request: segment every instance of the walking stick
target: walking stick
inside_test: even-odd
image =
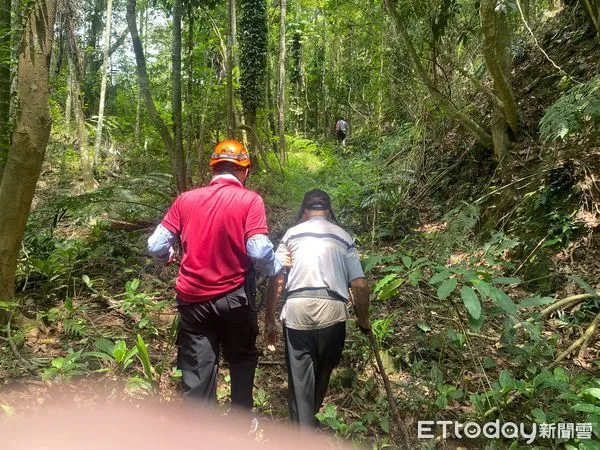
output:
[[[368,330],[367,336],[376,359],[380,375],[382,377],[388,400],[392,413],[395,422],[405,449],[408,450],[411,448],[409,442],[408,432],[406,426],[403,421],[397,408],[389,379],[383,365],[379,351],[379,348],[374,334],[372,330]]]

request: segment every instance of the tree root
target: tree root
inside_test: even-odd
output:
[[[596,292],[596,295],[588,294],[590,293],[574,295],[558,301],[552,304],[543,310],[542,309],[540,318],[546,317],[551,313],[563,307],[571,306],[570,307],[577,305],[583,301],[591,298],[600,297],[600,292]],[[523,327],[524,322],[521,322],[514,325],[512,329],[518,329]],[[530,323],[534,321],[534,318],[530,318],[525,321]]]
[[[38,376],[39,374],[35,367],[21,355],[12,337],[11,326],[13,315],[14,314],[10,313],[8,318],[7,327],[7,340],[12,352],[16,359],[20,362],[21,366],[32,374]]]
[[[590,325],[582,335],[580,338],[575,341],[562,353],[555,359],[553,365],[555,365],[567,357],[575,350],[580,347],[579,357],[582,358],[593,335],[597,326],[600,321],[600,312],[594,319]]]

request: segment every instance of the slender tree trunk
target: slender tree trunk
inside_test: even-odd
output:
[[[99,158],[101,150],[105,101],[109,57],[110,43],[110,38],[112,15],[112,0],[107,0],[106,15],[106,21],[103,33],[103,61],[101,71],[101,83],[100,98],[98,112],[98,118],[96,132],[94,151],[94,157]]]
[[[190,5],[187,15],[188,20],[187,39],[186,45],[187,59],[186,69],[187,73],[186,94],[185,102],[186,118],[185,123],[186,133],[186,151],[187,159],[186,163],[188,186],[192,186],[193,174],[195,165],[193,159],[194,154],[193,149],[195,122],[195,116],[193,106],[193,97],[194,91],[193,87],[194,73],[194,43],[195,45],[194,32],[195,25],[194,11]]]
[[[493,141],[491,136],[481,125],[477,123],[461,111],[447,98],[436,89],[432,81],[425,70],[417,53],[412,40],[407,32],[403,21],[396,8],[395,0],[384,0],[384,4],[390,15],[408,53],[408,58],[417,76],[423,83],[426,89],[436,104],[452,118],[453,118],[459,123],[485,147],[488,148],[493,148]]]
[[[279,67],[278,88],[279,98],[278,102],[279,122],[279,135],[280,159],[284,164],[286,161],[285,124],[285,105],[286,57],[286,0],[280,0],[280,31],[279,54]]]
[[[598,38],[600,41],[600,0],[578,0],[585,12],[589,22],[595,30]]]
[[[75,115],[75,121],[78,141],[81,165],[81,170],[84,188],[86,192],[91,192],[94,188],[94,181],[93,174],[92,159],[90,155],[88,137],[87,131],[85,125],[85,117],[83,107],[83,103],[81,99],[82,95],[78,72],[76,65],[75,57],[69,52],[68,56],[71,85],[72,99]]]
[[[136,110],[136,119],[134,131],[134,135],[135,143],[139,145],[140,141],[141,116],[142,108],[142,97],[141,90],[138,85],[137,97]],[[143,42],[143,49],[145,53],[147,41],[146,40],[147,32],[146,34],[147,22],[147,7],[143,12],[141,9],[139,13],[140,29],[141,34],[140,38]],[[146,13],[146,20],[144,20],[144,12]]]
[[[11,75],[10,65],[12,48],[11,35],[11,0],[0,0],[0,184],[8,156],[10,143],[9,134],[10,103]]]
[[[27,20],[20,44],[17,74],[17,95],[19,106],[3,178],[0,184],[0,259],[0,301],[9,301],[14,297],[15,275],[19,250],[21,246],[27,220],[43,161],[51,127],[51,119],[48,100],[50,60],[56,11],[56,0],[38,0],[33,5]]]
[[[227,87],[227,133],[228,139],[235,139],[235,126],[234,107],[233,84],[233,36],[235,25],[235,0],[228,0],[228,28],[226,52]]]
[[[97,75],[100,70],[102,64],[97,47],[102,28],[102,18],[104,7],[104,0],[92,0],[93,4],[93,10],[89,19],[89,33],[87,37],[87,48],[83,56],[83,69],[79,78],[82,85],[82,92],[88,103],[86,113],[89,116],[93,115],[98,109],[98,101],[99,97],[97,89]],[[87,80],[93,80],[93,82],[87,82]]]
[[[172,9],[173,15],[172,69],[172,110],[174,133],[174,156],[178,180],[178,186],[180,182],[184,191],[187,186],[187,179],[185,165],[185,157],[183,149],[183,131],[182,108],[182,79],[181,75],[182,67],[181,55],[182,41],[182,5],[181,0],[173,0],[173,5]],[[181,183],[178,178],[182,178]]]
[[[136,61],[136,68],[141,92],[151,121],[157,130],[162,139],[171,161],[172,170],[176,180],[179,192],[184,192],[186,188],[185,171],[182,171],[183,167],[178,164],[175,153],[173,139],[166,125],[158,113],[155,106],[150,89],[146,66],[146,62],[143,47],[137,30],[136,19],[136,0],[128,0],[127,11],[127,21],[133,44]]]
[[[72,116],[73,95],[72,90],[73,81],[72,80],[72,74],[70,70],[69,71],[67,81],[67,96],[65,102],[65,125],[67,132],[71,132],[70,131]]]
[[[514,97],[510,81],[510,33],[506,13],[496,10],[496,0],[482,0],[480,4],[480,15],[483,38],[483,50],[485,62],[494,83],[494,89],[497,99],[492,116],[492,133],[495,153],[497,161],[502,161],[507,154],[510,141],[507,130],[507,124],[511,129],[514,135],[518,135],[519,129],[518,107]]]

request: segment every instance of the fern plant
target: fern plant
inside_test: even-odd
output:
[[[576,86],[569,90],[551,106],[548,108],[540,122],[540,135],[543,141],[555,141],[560,138],[564,140],[568,136],[580,130],[584,122],[591,122],[596,123],[600,121],[600,76],[596,76],[587,82]]]

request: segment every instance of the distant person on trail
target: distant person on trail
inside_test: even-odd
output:
[[[345,141],[347,133],[347,122],[345,121],[343,117],[336,123],[336,133],[338,142],[343,146],[345,146]]]
[[[175,201],[148,241],[148,252],[161,262],[171,262],[174,258],[173,244],[179,238],[183,252],[175,288],[180,320],[177,363],[182,375],[184,395],[201,400],[215,402],[220,348],[230,368],[232,405],[249,411],[253,406],[252,390],[258,357],[256,338],[258,333],[257,314],[255,305],[256,287],[255,269],[270,278],[282,272],[283,265],[276,257],[269,239],[264,203],[260,195],[245,188],[251,162],[246,148],[239,141],[225,140],[216,145],[210,161],[213,175],[210,185],[182,193]]]
[[[318,423],[315,415],[321,407],[327,390],[332,370],[339,364],[346,335],[346,321],[349,317],[347,306],[350,287],[357,316],[357,324],[363,333],[369,333],[371,327],[369,317],[369,289],[352,237],[338,225],[332,210],[330,196],[325,192],[316,188],[305,194],[297,219],[300,223],[286,231],[277,250],[278,255],[291,255],[291,268],[285,281],[283,272],[279,274],[268,289],[265,319],[265,343],[273,346],[277,337],[275,321],[275,312],[281,293],[285,290],[285,302],[281,315],[285,345],[285,354],[288,371],[288,396],[290,419],[303,427],[316,427]]]

